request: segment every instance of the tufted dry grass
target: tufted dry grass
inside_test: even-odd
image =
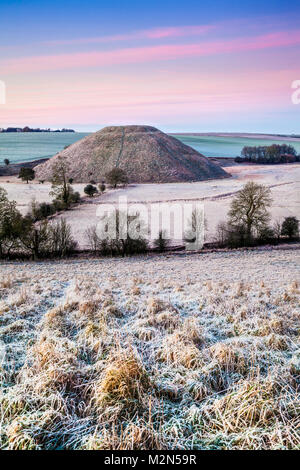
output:
[[[128,260],[73,261],[46,263],[9,263],[3,266],[0,285],[0,445],[2,449],[124,449],[298,449],[300,445],[300,407],[299,392],[300,370],[300,345],[299,277],[296,252],[229,253],[169,258],[140,258]]]

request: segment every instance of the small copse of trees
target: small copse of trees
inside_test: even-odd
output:
[[[108,255],[113,256],[126,256],[148,252],[148,242],[146,238],[145,228],[138,214],[134,216],[130,216],[118,210],[109,216],[108,219],[98,226],[91,226],[86,232],[86,237],[89,246],[95,255],[100,255],[104,256]]]
[[[16,202],[8,200],[6,191],[0,188],[0,257],[4,258],[12,255],[17,256],[32,256],[33,260],[42,257],[61,256],[66,256],[74,251],[76,247],[76,243],[72,236],[70,227],[64,219],[62,219],[50,224],[44,213],[44,217],[38,217],[35,211],[40,209],[41,205],[33,204],[31,210],[28,215],[22,216],[16,207]]]
[[[300,161],[300,157],[293,146],[285,144],[281,145],[274,144],[269,146],[245,146],[242,150],[240,157],[236,157],[235,161],[238,163],[249,162],[253,163],[270,164],[291,163]]]

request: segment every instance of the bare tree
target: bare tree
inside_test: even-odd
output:
[[[228,237],[228,224],[224,221],[220,221],[222,222],[219,222],[216,228],[216,231],[215,240],[219,246],[223,247],[224,245],[225,247]]]
[[[56,199],[61,200],[68,206],[70,203],[71,187],[69,183],[68,173],[69,169],[69,166],[66,160],[59,156],[55,161],[52,166],[52,177],[51,181],[52,185],[52,190],[49,194]]]
[[[206,222],[205,220],[203,211],[198,208],[193,209],[191,217],[188,221],[188,227],[184,234],[185,249],[190,250],[198,250],[202,248],[204,243],[204,234],[206,226]]]
[[[50,249],[52,253],[63,257],[70,253],[74,251],[77,245],[72,236],[71,229],[70,225],[66,223],[66,219],[62,218],[55,223],[49,226],[49,241]]]
[[[92,225],[85,231],[85,235],[87,239],[88,243],[89,246],[94,253],[96,253],[100,250],[101,246],[101,241],[97,232],[97,227],[96,225]]]
[[[45,220],[40,223],[34,223],[30,217],[25,217],[23,220],[23,231],[20,237],[22,245],[27,249],[31,251],[34,260],[38,259],[43,252],[47,250],[47,245],[49,233],[48,228],[48,222]]]
[[[258,231],[263,227],[267,225],[270,219],[270,215],[268,209],[271,205],[272,201],[270,189],[264,186],[251,181],[250,181],[240,190],[232,201],[229,213],[229,223],[234,226],[237,225],[244,225],[245,227],[247,242],[251,241],[254,228]]]
[[[278,219],[274,221],[273,228],[274,236],[277,241],[277,244],[280,240],[282,227],[282,222]]]

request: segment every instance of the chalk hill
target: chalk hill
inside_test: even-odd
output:
[[[98,182],[104,179],[106,173],[116,166],[125,170],[131,183],[156,183],[196,181],[219,178],[224,178],[230,176],[223,169],[190,147],[184,144],[177,139],[162,132],[154,127],[138,125],[129,125],[127,126],[110,126],[88,136],[65,149],[44,163],[35,167],[37,179],[51,180],[53,162],[60,156],[68,161],[70,169],[69,176],[73,178],[75,182],[88,182],[92,180]]]

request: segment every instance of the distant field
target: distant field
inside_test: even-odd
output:
[[[81,139],[88,134],[84,133],[79,133],[74,133],[0,133],[0,165],[2,165],[5,158],[9,159],[11,163],[16,163],[37,160],[43,158],[48,158],[60,151],[67,145],[69,145]]]
[[[299,422],[300,327],[299,250],[279,250],[154,257],[29,263],[2,263],[0,283],[0,346],[1,358],[0,381],[0,448],[6,449],[295,449],[300,447]]]
[[[67,145],[74,143],[90,133],[79,133],[0,133],[0,166],[6,157],[13,163],[36,160],[42,158],[47,158],[52,156],[63,149]],[[269,145],[273,143],[291,143],[300,154],[300,139],[292,139],[269,136],[262,137],[247,135],[203,135],[171,134],[207,157],[235,157],[240,154],[243,147],[247,145]]]
[[[249,135],[238,135],[240,134],[230,135],[223,134],[217,135],[204,135],[174,134],[174,137],[176,137],[184,143],[194,148],[207,157],[235,157],[239,155],[244,146],[266,146],[274,144],[289,144],[295,147],[298,153],[300,153],[300,139],[286,138],[282,138],[268,135],[262,136],[247,134]]]

